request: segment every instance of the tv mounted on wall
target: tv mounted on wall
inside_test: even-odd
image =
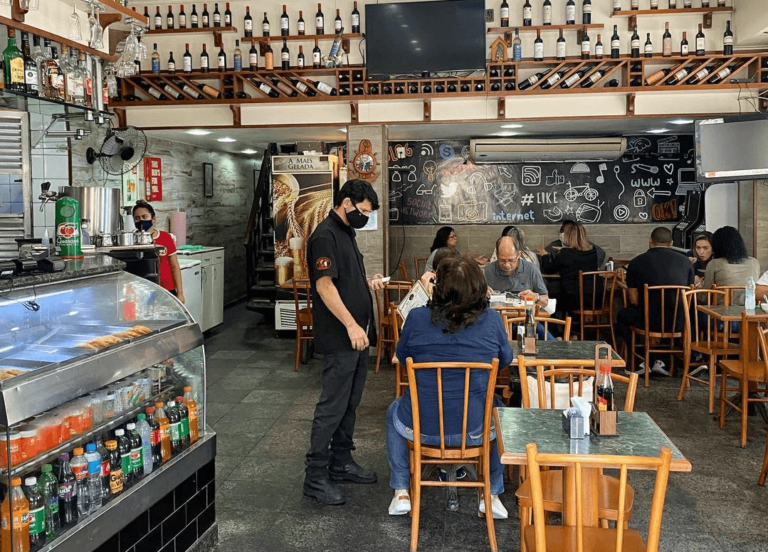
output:
[[[483,70],[486,66],[485,0],[439,0],[428,2],[412,2],[381,4],[366,4],[365,23],[368,79],[385,80],[398,75],[421,75],[427,73]]]
[[[698,182],[713,182],[768,179],[768,119],[764,114],[747,116],[698,120],[695,124],[696,166],[697,178]]]

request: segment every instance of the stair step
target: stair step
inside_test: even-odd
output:
[[[275,289],[274,281],[270,286],[265,281],[264,283],[260,282],[259,284],[251,286],[251,292],[270,292],[274,295]]]
[[[255,272],[260,273],[274,273],[275,269],[275,265],[266,265],[255,268]]]
[[[251,311],[258,312],[269,312],[274,313],[275,304],[274,302],[259,300],[261,299],[250,299],[246,304],[246,308]]]
[[[269,256],[274,257],[275,253],[275,249],[263,249],[259,251],[259,255],[262,256]]]

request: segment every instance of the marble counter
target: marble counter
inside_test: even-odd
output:
[[[82,260],[65,261],[65,267],[64,271],[51,273],[43,272],[36,272],[32,274],[23,274],[10,279],[0,279],[0,292],[12,289],[17,289],[34,285],[39,285],[122,271],[126,264],[105,254],[86,255]]]

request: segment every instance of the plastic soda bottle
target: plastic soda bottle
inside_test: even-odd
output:
[[[131,469],[133,476],[133,483],[137,482],[144,475],[143,470],[142,443],[140,435],[136,430],[136,423],[128,423],[126,426],[127,430],[126,435],[130,442],[131,450],[130,454],[131,462]]]
[[[130,458],[131,446],[129,439],[125,435],[125,431],[122,429],[115,430],[115,434],[121,459],[121,464],[124,482],[123,486],[125,490],[131,487],[133,483],[132,467]]]
[[[102,499],[108,499],[110,495],[110,464],[109,453],[101,439],[97,441],[97,451],[100,455],[101,459],[101,475]]]
[[[161,436],[160,425],[155,418],[155,407],[148,407],[146,410],[146,420],[151,430],[151,444],[153,469],[159,468],[162,463],[160,451],[160,442]]]
[[[111,496],[116,496],[122,493],[124,486],[124,478],[122,470],[122,463],[120,454],[118,448],[118,442],[115,440],[109,440],[104,443],[109,455],[110,467],[110,474],[109,487]]]
[[[189,413],[182,396],[176,396],[176,408],[179,413],[181,426],[180,427],[181,438],[182,444],[182,448],[187,448],[190,443]]]
[[[43,496],[45,503],[45,517],[46,543],[50,542],[56,538],[61,526],[60,521],[59,512],[58,482],[53,472],[51,464],[46,464],[41,467],[42,474],[38,483],[38,488]]]
[[[59,505],[59,514],[62,526],[69,526],[78,522],[78,508],[77,504],[78,496],[78,486],[72,469],[69,463],[69,453],[61,453],[59,461],[58,485]]]
[[[155,420],[160,424],[160,451],[162,463],[166,463],[171,458],[171,444],[170,421],[163,407],[164,405],[161,401],[156,404]]]
[[[101,456],[97,451],[96,443],[89,443],[86,447],[86,453],[85,457],[88,463],[87,474],[87,487],[80,487],[80,498],[88,494],[90,505],[90,513],[96,512],[102,505],[101,468]]]
[[[188,410],[189,416],[189,425],[190,443],[193,443],[197,441],[199,437],[198,416],[198,411],[197,404],[192,394],[192,386],[184,386],[184,394],[183,401]]]
[[[77,487],[80,491],[77,502],[77,508],[79,516],[87,516],[90,511],[90,500],[87,492],[83,492],[87,487],[88,467],[88,463],[84,455],[84,451],[82,447],[76,447],[73,452],[73,456],[70,465],[75,477]]]
[[[44,499],[37,486],[37,478],[33,477],[29,477],[25,479],[25,492],[29,505],[29,528],[30,550],[34,552],[40,548],[45,544],[45,504]]]
[[[11,489],[0,507],[0,537],[3,552],[29,552],[30,548],[29,533],[29,503],[21,488],[21,477],[13,477],[11,483]],[[14,503],[11,511],[11,501]]]
[[[166,413],[170,423],[170,434],[171,446],[173,454],[177,454],[181,452],[182,448],[181,429],[181,418],[176,406],[175,401],[169,401]]]
[[[146,414],[139,414],[137,417],[138,421],[136,425],[136,430],[140,436],[142,449],[142,458],[144,475],[147,475],[151,473],[153,469],[152,448],[151,442],[152,438],[152,430],[146,420]]]

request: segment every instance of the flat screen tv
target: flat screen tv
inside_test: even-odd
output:
[[[749,116],[697,120],[695,124],[696,164],[697,180],[704,183],[711,182],[764,179],[768,177],[768,119],[763,115],[751,115]]]
[[[438,0],[438,1],[377,4],[365,4],[365,21],[366,45],[368,77],[372,79],[382,80],[399,75],[420,75],[425,72],[433,73],[483,70],[486,64],[485,0]]]

